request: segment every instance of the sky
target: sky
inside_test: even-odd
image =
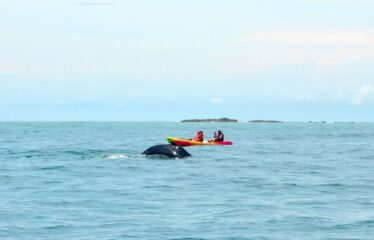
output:
[[[0,121],[176,121],[189,118],[229,117],[245,121],[255,119],[273,119],[287,121],[374,121],[374,1],[369,0],[137,0],[0,0]]]

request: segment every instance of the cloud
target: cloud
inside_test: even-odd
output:
[[[312,102],[316,102],[318,101],[317,97],[311,94],[307,94],[305,95],[304,95],[298,98],[299,101]]]
[[[374,62],[374,30],[368,29],[352,29],[348,30],[340,29],[321,29],[315,28],[311,29],[291,28],[286,29],[272,29],[264,31],[253,32],[231,39],[237,47],[228,50],[220,59],[223,59],[218,72],[238,76],[248,76],[249,74],[266,72],[287,67],[295,69],[295,67],[312,66],[317,74],[332,73],[340,71],[347,71],[347,68],[353,69],[354,66],[365,66]]]
[[[374,45],[374,31],[365,30],[357,31],[335,30],[301,30],[295,29],[289,30],[277,30],[258,32],[252,33],[248,35],[238,38],[239,42],[252,43],[275,44],[298,45],[333,45],[331,46],[340,45],[350,45],[354,46],[367,45]]]
[[[221,104],[223,101],[223,99],[219,97],[212,97],[210,100],[211,104]]]
[[[365,85],[361,86],[361,87],[358,91],[352,98],[352,103],[359,105],[364,103],[366,101],[371,98],[373,98],[374,94],[374,84],[370,85]]]
[[[78,2],[77,5],[84,6],[106,6],[115,5],[115,2],[113,1],[80,1],[82,2]]]

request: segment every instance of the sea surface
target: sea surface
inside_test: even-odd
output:
[[[333,124],[301,123],[267,124],[231,123],[126,122],[0,122],[0,239],[190,239],[241,239],[262,240],[351,239],[374,240],[374,123],[337,123]],[[167,159],[141,156],[144,150],[153,145],[166,143],[166,136],[192,137],[200,129],[208,136],[212,136],[214,131],[221,129],[225,134],[226,139],[234,142],[233,146],[210,146],[185,148],[194,156],[183,159]]]

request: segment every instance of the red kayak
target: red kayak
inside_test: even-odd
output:
[[[234,144],[230,141],[217,142],[211,141],[205,141],[201,142],[193,141],[192,139],[188,139],[171,137],[167,137],[167,141],[171,144],[178,146],[184,146],[182,147],[192,146],[196,146],[215,145],[231,145]]]

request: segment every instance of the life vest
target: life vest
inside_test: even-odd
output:
[[[219,134],[218,133],[215,139],[216,142],[223,142],[224,140],[224,134],[222,133]]]
[[[198,132],[194,140],[195,141],[199,142],[203,142],[203,138],[204,136],[202,132]]]

